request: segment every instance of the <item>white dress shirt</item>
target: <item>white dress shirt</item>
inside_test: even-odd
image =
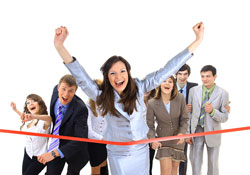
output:
[[[33,156],[39,156],[42,154],[47,152],[48,138],[46,137],[32,136],[28,136],[27,134],[26,139],[26,152],[31,159],[32,159]],[[49,134],[50,128],[50,127],[46,130],[44,130],[44,122],[46,121],[39,120],[37,124],[29,128],[27,127],[30,122],[26,122],[25,126],[23,127],[23,131],[32,132],[36,133]]]

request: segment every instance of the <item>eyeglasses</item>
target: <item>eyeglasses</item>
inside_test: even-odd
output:
[[[29,105],[38,101],[34,100],[29,100],[29,98],[26,102],[26,105]]]

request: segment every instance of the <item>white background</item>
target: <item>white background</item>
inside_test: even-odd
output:
[[[92,78],[102,78],[99,69],[106,59],[113,55],[121,55],[129,61],[132,67],[132,76],[142,78],[147,74],[161,67],[173,56],[188,46],[195,38],[191,27],[198,22],[203,21],[205,25],[205,36],[202,45],[195,51],[195,55],[188,63],[192,69],[190,80],[201,84],[199,73],[201,67],[207,64],[212,64],[217,68],[218,72],[217,84],[229,92],[231,104],[230,118],[227,123],[223,124],[223,128],[232,128],[249,126],[250,118],[248,111],[249,92],[249,66],[247,62],[249,58],[249,47],[250,33],[249,17],[250,13],[247,1],[213,0],[208,1],[196,0],[182,0],[169,2],[165,1],[131,0],[124,1],[118,0],[73,1],[57,0],[50,1],[18,0],[0,1],[0,51],[1,66],[0,70],[1,80],[0,90],[1,96],[0,104],[1,112],[0,129],[6,129],[19,130],[20,122],[18,117],[11,109],[9,105],[11,101],[17,102],[17,107],[22,110],[27,94],[36,93],[43,97],[48,107],[53,87],[64,74],[68,73],[53,45],[54,30],[61,25],[67,26],[70,34],[65,44],[72,55],[76,56]],[[250,143],[248,138],[249,130],[240,132],[223,134],[222,144],[220,154],[220,174],[224,175],[231,174],[248,174],[249,170]],[[0,133],[1,144],[0,149],[0,174],[16,175],[21,173],[25,136]],[[155,160],[153,174],[159,174],[159,162]],[[80,174],[90,174],[90,169],[87,165]],[[87,99],[79,89],[77,93],[86,101]],[[191,168],[188,166],[188,174],[191,174]],[[202,167],[206,172],[206,162]]]

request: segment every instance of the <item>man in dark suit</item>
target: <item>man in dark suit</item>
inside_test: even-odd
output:
[[[77,87],[76,81],[72,75],[65,75],[60,79],[58,86],[55,87],[52,95],[50,107],[50,114],[52,118],[53,124],[52,135],[60,135],[77,137],[86,138],[88,137],[88,130],[87,123],[88,111],[83,101],[78,97],[75,94]],[[43,154],[37,158],[43,164],[47,163],[47,170],[46,175],[59,175],[62,173],[65,163],[69,164],[68,165],[67,175],[79,175],[81,169],[85,166],[89,159],[88,156],[87,143],[76,141],[57,139],[52,138],[48,149],[48,153]]]
[[[186,100],[187,108],[188,112],[191,112],[192,108],[192,105],[187,103],[189,102],[188,101],[189,91],[192,87],[197,86],[199,85],[196,83],[189,82],[187,81],[190,75],[191,71],[189,65],[185,64],[178,70],[177,74],[176,72],[177,86],[179,93],[183,93],[184,96]],[[179,175],[186,175],[187,167],[187,161],[185,162],[180,162],[179,169]],[[186,156],[187,158],[187,146],[188,144],[186,142],[184,150]]]

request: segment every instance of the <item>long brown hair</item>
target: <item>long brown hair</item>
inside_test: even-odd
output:
[[[93,113],[95,117],[98,117],[97,109],[96,109],[97,107],[99,111],[99,108],[96,104],[94,100],[90,99],[89,98],[89,102],[90,108]],[[100,86],[102,85],[103,82],[101,81],[103,80],[97,79],[95,80],[94,80],[99,88],[100,90]]]
[[[103,82],[101,86],[100,85],[100,90],[103,92],[97,98],[96,102],[98,106],[100,106],[102,113],[103,117],[105,115],[109,112],[113,115],[119,117],[119,115],[114,106],[114,90],[108,79],[108,73],[113,64],[118,62],[120,61],[124,63],[126,67],[128,74],[128,83],[126,87],[120,95],[120,98],[119,103],[122,103],[124,106],[124,112],[126,112],[130,115],[132,114],[134,110],[137,110],[136,105],[137,96],[138,88],[135,83],[131,76],[130,72],[131,68],[130,65],[123,57],[119,56],[112,56],[104,63],[100,70],[102,71],[103,75]]]
[[[172,100],[177,96],[178,92],[177,86],[176,83],[176,78],[175,80],[174,76],[172,76],[168,78],[171,78],[173,81],[173,88],[171,92],[170,102]],[[156,93],[154,98],[156,99],[160,99],[161,97],[161,84],[160,86],[156,88]]]
[[[29,99],[29,100],[33,100],[37,102],[38,102],[39,108],[38,116],[39,115],[48,115],[47,107],[45,103],[41,97],[39,95],[35,94],[29,94],[26,98],[25,105],[24,103],[24,108],[23,112],[26,113],[30,114],[30,111],[28,110],[26,101]],[[21,125],[20,129],[20,131],[23,127],[25,123],[25,122]],[[39,122],[37,121],[35,125]]]

